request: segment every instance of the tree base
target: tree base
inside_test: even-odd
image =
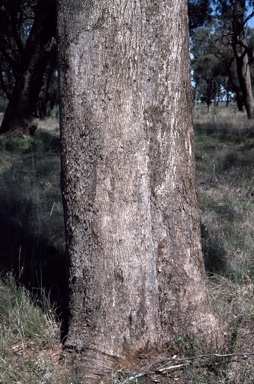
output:
[[[227,327],[217,322],[210,330],[207,324],[207,330],[210,336],[200,334],[200,339],[195,339],[190,336],[182,337],[179,335],[172,338],[171,343],[167,343],[163,345],[163,339],[160,346],[146,348],[142,351],[135,351],[135,347],[126,354],[120,357],[107,354],[99,350],[91,349],[87,348],[79,351],[77,347],[68,342],[64,347],[62,358],[62,363],[72,371],[76,380],[80,380],[87,384],[91,384],[102,383],[112,383],[114,377],[119,370],[143,371],[145,367],[163,359],[170,359],[176,356],[179,358],[186,358],[190,356],[195,356],[212,353],[226,353],[228,349]]]
[[[100,382],[103,378],[107,376],[112,372],[116,370],[121,365],[116,357],[111,356],[103,353],[101,351],[89,349],[79,352],[71,348],[65,347],[62,354],[62,362],[76,375],[75,379],[80,380],[87,384],[94,384]]]

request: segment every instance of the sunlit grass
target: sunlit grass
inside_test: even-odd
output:
[[[17,277],[24,281],[33,279],[33,284],[28,285],[30,292],[22,285],[17,285],[13,275],[7,274],[5,280],[0,283],[0,384],[30,384],[34,383],[57,384],[82,383],[78,373],[66,372],[58,365],[61,348],[60,339],[60,324],[56,316],[52,298],[58,298],[62,293],[59,280],[54,279],[62,274],[62,270],[57,273],[49,268],[54,264],[63,265],[64,234],[60,187],[60,158],[59,133],[54,121],[49,121],[49,131],[45,120],[42,127],[32,139],[12,139],[0,140],[0,199],[1,261],[7,257],[1,268],[6,272],[14,267]],[[195,130],[197,185],[201,222],[203,251],[206,265],[210,295],[212,302],[221,319],[230,325],[227,335],[229,351],[254,351],[254,283],[254,260],[253,256],[254,242],[254,123],[248,121],[244,115],[237,112],[235,106],[214,110],[208,114],[204,106],[198,106],[195,112]],[[198,365],[166,375],[156,375],[135,379],[136,383],[163,383],[180,382],[224,384],[250,384],[254,378],[253,358],[233,360],[224,364],[212,363],[206,366]],[[116,384],[132,376],[135,372],[120,371],[111,373],[107,383]],[[31,291],[40,292],[39,296],[31,295]],[[45,283],[45,278],[50,276],[54,278]],[[43,288],[44,282],[47,287],[47,292]]]
[[[195,131],[196,153],[197,186],[201,216],[203,250],[209,278],[210,295],[219,314],[231,327],[228,336],[229,348],[233,351],[254,351],[254,335],[252,330],[254,321],[254,261],[253,257],[254,237],[254,123],[248,120],[244,114],[236,111],[234,106],[220,108],[209,114],[205,111],[204,106],[199,106],[195,112]],[[254,376],[253,359],[249,359],[232,362],[225,367],[218,382],[222,383],[247,384],[251,383]]]

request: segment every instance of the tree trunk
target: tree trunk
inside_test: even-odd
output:
[[[50,88],[53,84],[54,80],[54,75],[56,71],[57,65],[56,66],[57,56],[57,49],[56,44],[48,59],[48,61],[47,66],[46,66],[40,89],[40,92],[37,105],[37,109],[39,117],[42,118],[49,116],[56,102],[56,94],[50,94]]]
[[[235,3],[233,18],[233,35],[232,44],[237,67],[237,72],[240,88],[242,93],[243,101],[249,119],[254,119],[254,99],[252,90],[252,86],[250,70],[249,56],[248,53],[250,49],[246,43],[244,30],[245,24],[245,18],[246,0],[241,0]]]
[[[253,95],[251,78],[250,71],[250,66],[249,62],[248,51],[237,42],[236,42],[233,47],[236,60],[237,67],[237,71],[240,87],[242,92],[243,102],[246,109],[247,115],[249,119],[254,119],[254,99]]]
[[[236,101],[239,113],[240,112],[244,112],[244,106],[243,99],[241,91],[237,91],[236,94]]]
[[[41,83],[51,48],[52,38],[55,34],[55,0],[40,0],[35,11],[35,20],[23,53],[20,66],[20,72],[17,78],[13,92],[5,113],[3,121],[0,130],[0,134],[14,131],[25,135],[33,134],[36,127],[33,120],[36,109]]]
[[[156,2],[149,0],[127,2],[107,0],[80,1],[60,0],[58,14],[60,86],[61,102],[62,182],[65,216],[67,248],[70,259],[70,323],[65,348],[79,353],[79,363],[86,383],[92,382],[116,363],[123,364],[132,360],[140,353],[166,351],[171,354],[181,348],[180,340],[187,342],[192,340],[198,350],[215,350],[223,343],[218,320],[212,311],[208,298],[200,241],[199,217],[195,189],[192,119],[192,101],[189,60],[187,8],[186,0],[172,0]]]

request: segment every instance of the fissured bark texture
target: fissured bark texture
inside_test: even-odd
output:
[[[96,380],[96,375],[102,373],[115,362],[131,360],[137,353],[153,350],[177,350],[180,340],[192,340],[196,348],[215,349],[222,343],[218,320],[213,314],[208,298],[200,242],[199,215],[196,201],[191,108],[192,103],[189,61],[187,3],[183,0],[124,0],[79,1],[59,0],[58,14],[60,86],[61,99],[62,181],[66,228],[67,247],[70,259],[70,325],[65,347],[80,353],[80,361],[87,382]]]

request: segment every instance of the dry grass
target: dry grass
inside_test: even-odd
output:
[[[55,308],[58,314],[62,314],[66,305],[65,288],[66,284],[64,252],[64,231],[60,187],[60,157],[59,132],[54,128],[50,132],[39,129],[33,139],[0,139],[0,146],[0,254],[0,267],[4,277],[0,282],[0,384],[49,384],[72,383],[67,378],[67,373],[58,365],[61,347],[60,333],[61,323],[56,319]],[[22,282],[21,286],[16,285],[15,278]],[[50,122],[51,126],[57,126],[57,122]]]
[[[249,122],[242,114],[237,113],[233,105],[229,109],[223,108],[207,113],[205,107],[198,106],[195,113],[197,184],[201,216],[203,250],[207,269],[210,294],[214,306],[220,317],[230,325],[228,336],[229,352],[254,352],[254,261],[253,257],[254,241],[254,134],[253,123]],[[5,203],[0,210],[0,218],[12,217],[10,228],[20,229],[22,236],[24,228],[28,228],[30,236],[28,244],[33,244],[32,260],[38,254],[45,260],[45,254],[41,251],[39,239],[43,238],[50,247],[46,249],[46,260],[51,261],[55,255],[51,248],[61,250],[63,243],[63,227],[61,201],[59,182],[59,144],[57,124],[55,120],[44,121],[39,124],[41,129],[34,139],[24,141],[14,140],[0,142],[0,176],[1,182],[0,197]],[[51,304],[36,304],[23,287],[16,289],[14,284],[9,282],[0,284],[0,325],[1,329],[0,348],[0,384],[18,383],[23,384],[37,383],[54,384],[81,383],[77,373],[68,372],[59,366],[60,332]],[[251,384],[254,378],[253,357],[249,356],[245,359],[238,357],[222,360],[212,358],[205,361],[197,361],[183,368],[161,375],[153,374],[131,380],[136,383],[157,383]],[[107,382],[117,384],[132,376],[136,372],[118,371],[113,373]],[[6,248],[15,253],[16,247],[12,248],[14,238],[12,230],[11,236],[4,235]],[[19,272],[27,268],[26,259],[20,267]],[[18,243],[21,237],[16,232],[15,238]],[[141,371],[147,363],[142,362]],[[26,316],[21,315],[24,308]]]
[[[242,113],[238,113],[235,106],[225,107],[207,112],[205,106],[198,106],[195,112],[195,126],[197,185],[201,217],[202,237],[203,252],[207,269],[210,295],[215,309],[222,320],[229,324],[228,339],[228,351],[232,353],[245,352],[254,353],[254,260],[253,256],[254,242],[254,126]],[[196,361],[192,364],[163,375],[148,375],[143,378],[131,381],[141,383],[169,383],[176,382],[180,384],[252,384],[254,380],[254,356],[236,356],[225,359],[217,359],[212,357],[206,360]],[[123,372],[120,382],[131,376],[133,372]]]
[[[229,347],[232,352],[254,352],[254,336],[253,332],[254,318],[254,261],[253,257],[254,243],[254,168],[254,125],[242,114],[231,111],[236,107],[222,108],[207,115],[202,106],[196,113],[195,121],[196,131],[197,184],[201,213],[203,250],[207,267],[210,274],[209,282],[211,297],[220,316],[230,325],[229,342]],[[249,384],[253,382],[254,375],[253,356],[245,359],[239,358],[227,364],[222,371],[219,371],[220,383]]]
[[[39,299],[30,295],[32,294],[22,286],[17,284],[12,274],[10,273],[0,280],[0,384],[82,384],[78,377],[77,373],[65,367],[64,363],[61,359],[62,348],[61,341],[61,325],[54,308],[43,290]]]
[[[60,334],[60,326],[56,321],[54,312],[46,297],[39,303],[34,301],[28,292],[22,287],[18,287],[12,275],[10,274],[0,283],[0,307],[1,311],[0,320],[0,380],[1,384],[20,383],[24,384],[41,383],[57,383],[60,376],[58,366]]]

